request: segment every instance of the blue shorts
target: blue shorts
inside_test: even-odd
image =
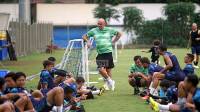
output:
[[[191,48],[192,54],[195,54],[200,55],[200,46],[192,46]]]
[[[43,97],[43,98],[39,100],[35,100],[34,97],[31,96],[30,98],[34,108],[37,112],[50,112],[48,111],[52,110],[53,106],[48,106],[47,102],[47,98],[45,97]]]
[[[182,71],[174,72],[173,72],[169,71],[171,72],[166,72],[165,75],[165,79],[172,81],[179,82],[184,80],[185,76],[185,75]]]

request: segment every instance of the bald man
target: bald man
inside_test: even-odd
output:
[[[194,63],[194,67],[196,68],[200,68],[198,66],[200,51],[200,29],[199,31],[196,23],[193,23],[192,26],[192,31],[190,31],[190,35],[189,42],[190,40],[192,54],[195,56]]]
[[[100,18],[98,21],[97,26],[98,27],[94,28],[87,32],[87,34],[83,36],[83,38],[88,44],[88,46],[91,46],[90,42],[88,41],[90,37],[93,37],[95,39],[96,43],[96,49],[98,54],[96,58],[96,63],[100,74],[104,77],[105,81],[105,88],[110,89],[114,91],[115,87],[115,82],[112,78],[112,76],[111,71],[113,67],[114,69],[114,65],[112,53],[112,45],[120,39],[121,35],[121,33],[112,28],[106,27],[106,22],[104,19]]]

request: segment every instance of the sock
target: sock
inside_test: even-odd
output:
[[[154,88],[153,87],[153,82],[151,82],[149,88],[150,89]]]
[[[107,79],[108,84],[112,84],[113,81],[112,80],[109,76]]]
[[[160,110],[170,111],[169,110],[169,105],[163,105],[159,104],[158,106]]]
[[[59,106],[56,106],[57,110],[56,108],[56,112],[63,112],[63,105]]]
[[[186,98],[182,98],[178,97],[178,99],[177,104],[180,105],[187,103],[186,102]]]
[[[92,91],[93,96],[94,95],[98,95],[100,92],[100,90],[95,90],[97,91]]]

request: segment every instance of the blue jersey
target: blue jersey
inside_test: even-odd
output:
[[[73,90],[73,94],[72,94],[75,98],[77,95],[77,87],[76,83],[69,84],[68,82],[67,84],[63,82],[58,85],[64,89],[65,87],[69,87]]]
[[[192,98],[196,108],[198,111],[199,112],[200,110],[200,88],[197,88],[194,93],[193,96],[193,98]]]
[[[52,72],[50,72],[47,70],[42,70],[40,76],[40,83],[44,83],[48,84],[48,87],[46,88],[51,89],[55,87],[54,83],[54,79],[51,73]]]
[[[174,86],[171,86],[167,89],[166,96],[168,100],[168,101],[172,102],[176,102],[178,97],[178,90],[176,86],[177,85],[172,85]]]
[[[187,77],[188,74],[194,74],[194,68],[192,64],[186,64],[186,65],[183,70],[183,71]]]
[[[5,89],[4,94],[13,93],[24,93],[22,92],[26,89],[23,88],[13,87],[9,87]]]
[[[148,69],[149,75],[153,75],[154,72],[159,72],[164,68],[154,63],[152,63],[150,64],[149,65]]]
[[[181,71],[181,69],[178,61],[176,56],[169,52],[165,52],[164,54],[165,56],[169,56],[169,58],[170,58],[173,65],[173,67],[168,71],[173,72],[177,72]]]

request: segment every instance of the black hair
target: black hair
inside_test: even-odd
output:
[[[58,70],[55,71],[55,74],[59,76],[66,77],[68,73],[67,71],[58,69]]]
[[[167,46],[163,44],[161,44],[160,46],[159,44],[159,49],[162,51],[167,51]]]
[[[77,77],[76,79],[76,83],[84,83],[85,81],[83,77]]]
[[[161,42],[159,41],[161,40],[154,40],[153,43],[154,45],[159,46]]]
[[[6,74],[4,78],[5,79],[9,77],[11,77],[14,81],[14,76],[17,74],[14,72],[10,72]]]
[[[54,62],[56,61],[56,58],[54,57],[49,57],[48,60]]]
[[[54,65],[54,63],[52,61],[46,60],[44,61],[43,62],[43,67],[45,68],[50,65]]]
[[[136,61],[139,59],[141,59],[141,56],[139,55],[135,55],[137,56],[134,56],[133,60]]]
[[[3,88],[3,86],[5,83],[5,79],[1,77],[0,78],[0,88]]]
[[[26,77],[25,73],[21,72],[17,72],[15,76],[14,75],[13,79],[16,83],[17,79],[18,79],[22,76],[26,78]]]
[[[198,87],[197,86],[199,82],[198,76],[194,74],[191,74],[186,76],[187,78],[187,82],[191,83],[194,87]]]
[[[142,57],[141,59],[141,63],[145,64],[144,63],[150,64],[150,62],[148,58],[146,57]]]
[[[176,85],[176,82],[167,80],[168,79],[165,79],[160,82],[160,87],[164,87],[169,88],[171,86]]]
[[[194,59],[194,55],[190,53],[187,53],[187,55],[190,59],[190,61],[193,61]]]

